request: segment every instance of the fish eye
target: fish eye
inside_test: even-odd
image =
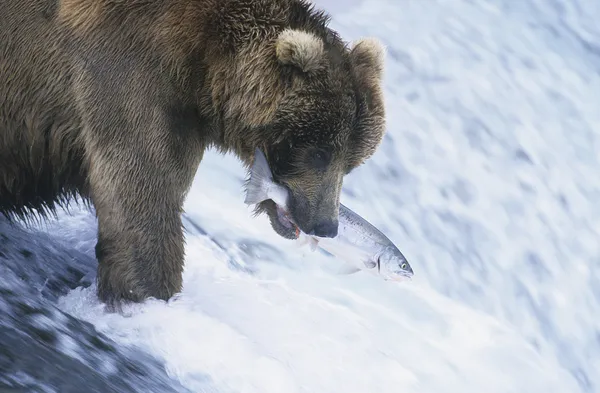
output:
[[[402,263],[401,265],[401,269],[406,269],[407,268],[407,264],[406,263]]]

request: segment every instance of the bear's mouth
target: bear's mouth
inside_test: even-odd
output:
[[[285,238],[293,240],[297,239],[300,233],[300,229],[295,223],[289,212],[285,210],[280,206],[276,204],[271,200],[266,200],[259,204],[259,210],[266,212],[270,220],[271,226],[276,233]]]
[[[281,225],[288,229],[294,230],[296,233],[296,237],[298,237],[300,231],[298,226],[294,223],[289,213],[290,212],[285,211],[281,206],[277,205],[276,204],[276,208],[277,216],[278,220]]]

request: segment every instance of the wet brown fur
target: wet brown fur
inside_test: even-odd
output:
[[[328,17],[302,0],[5,0],[0,3],[0,212],[11,219],[44,216],[76,195],[94,204],[98,220],[98,296],[110,305],[122,300],[141,301],[149,297],[168,299],[181,289],[184,248],[180,215],[186,194],[206,148],[237,154],[247,167],[251,164],[256,146],[264,150],[277,180],[291,191],[291,214],[302,229],[308,231],[323,220],[336,221],[342,177],[373,154],[384,133],[384,111],[380,84],[383,60],[380,46],[372,40],[361,41],[348,48],[327,25]],[[292,232],[278,224],[273,203],[267,200],[257,210],[268,214],[275,230],[284,237],[294,237]]]

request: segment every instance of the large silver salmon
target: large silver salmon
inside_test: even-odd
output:
[[[301,245],[309,243],[313,251],[318,247],[345,261],[342,273],[351,274],[362,270],[366,270],[376,274],[387,280],[399,281],[405,279],[410,279],[413,275],[413,271],[408,261],[396,246],[379,230],[360,216],[342,204],[339,209],[339,224],[337,237],[331,238],[326,238],[309,235],[302,232],[287,213],[287,205],[288,193],[286,189],[274,182],[271,171],[265,156],[260,149],[256,149],[254,161],[250,173],[250,177],[246,185],[246,194],[245,203],[249,205],[259,203],[270,198],[277,206],[279,213],[286,215],[286,219],[296,228],[297,238]]]

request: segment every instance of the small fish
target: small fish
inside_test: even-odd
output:
[[[338,235],[334,238],[323,238],[305,234],[296,226],[298,244],[302,246],[308,243],[313,251],[318,247],[345,261],[345,265],[340,270],[340,274],[352,274],[362,270],[366,270],[382,277],[386,280],[399,281],[412,278],[413,271],[408,261],[393,243],[380,231],[371,224],[342,204],[340,203]],[[278,206],[278,210],[287,212],[288,193],[286,189],[274,182],[271,171],[265,156],[260,149],[256,149],[255,158],[250,173],[250,178],[247,184],[245,203],[249,205],[259,203],[270,198]],[[289,213],[287,217],[291,220]]]

